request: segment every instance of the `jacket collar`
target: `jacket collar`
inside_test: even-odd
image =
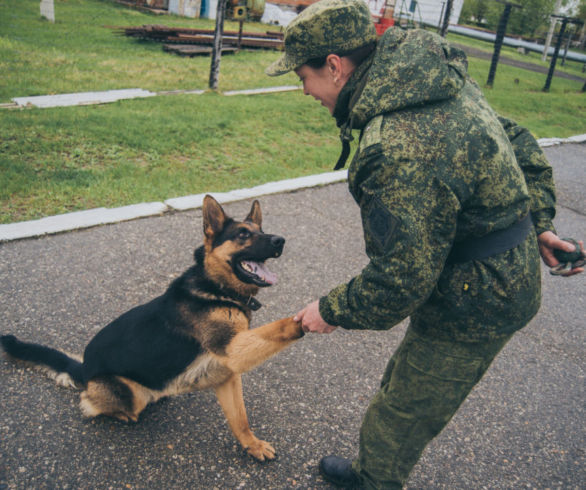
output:
[[[340,138],[342,145],[342,152],[333,170],[338,170],[344,167],[350,152],[350,142],[353,141],[352,131],[354,128],[354,119],[352,113],[353,108],[360,96],[368,80],[368,70],[372,64],[374,53],[356,68],[349,79],[340,92],[334,110],[333,116],[336,120],[337,127],[340,127]]]
[[[348,120],[352,109],[358,100],[368,80],[368,71],[372,64],[375,52],[373,52],[367,59],[356,68],[345,85],[342,89],[338,97],[334,111],[333,116],[336,120],[337,126],[341,128]]]

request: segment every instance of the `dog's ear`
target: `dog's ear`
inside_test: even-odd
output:
[[[250,221],[256,224],[260,227],[261,227],[262,223],[262,215],[261,211],[260,204],[257,199],[255,200],[252,205],[251,209],[248,215],[245,220],[246,221]]]
[[[226,215],[218,202],[210,195],[205,195],[203,203],[203,228],[204,234],[207,238],[211,239],[223,230],[226,219]]]

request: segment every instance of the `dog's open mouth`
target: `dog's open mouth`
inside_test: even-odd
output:
[[[264,287],[273,285],[277,283],[277,276],[267,268],[264,262],[260,262],[249,260],[243,260],[238,262],[236,267],[238,271],[248,282],[251,282],[259,286]]]

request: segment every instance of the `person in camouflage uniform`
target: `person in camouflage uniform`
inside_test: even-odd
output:
[[[390,28],[378,40],[368,7],[363,0],[322,0],[305,9],[285,30],[285,54],[266,70],[271,77],[294,70],[303,82],[305,94],[313,96],[329,109],[341,130],[343,153],[336,168],[344,166],[353,130],[360,130],[360,141],[348,171],[349,190],[360,207],[368,265],[355,277],[296,314],[307,332],[329,333],[339,326],[346,329],[389,329],[410,315],[410,323],[406,335],[388,363],[378,392],[371,402],[361,426],[359,457],[353,462],[333,455],[322,459],[319,467],[325,478],[343,487],[401,488],[426,445],[442,430],[514,332],[525,326],[540,308],[540,250],[548,266],[557,265],[552,249],[574,250],[574,246],[557,238],[552,222],[555,212],[555,194],[551,168],[531,133],[494,113],[467,72],[466,55],[438,36],[425,31]]]

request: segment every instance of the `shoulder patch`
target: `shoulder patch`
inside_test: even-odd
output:
[[[366,218],[366,223],[370,234],[381,250],[385,251],[392,242],[395,235],[395,230],[399,223],[399,219],[392,215],[386,206],[381,201],[378,197],[375,197],[370,206]]]
[[[384,116],[380,115],[370,120],[363,132],[360,142],[359,150],[362,151],[369,147],[382,141],[381,133],[381,129]]]

